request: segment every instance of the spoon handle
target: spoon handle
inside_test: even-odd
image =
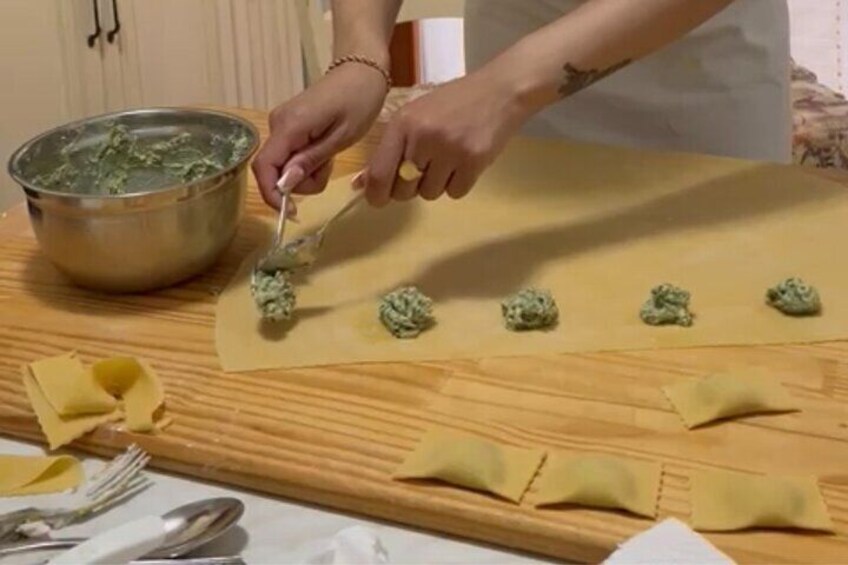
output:
[[[156,560],[150,560],[144,559],[130,562],[129,565],[245,565],[245,561],[240,557],[232,556],[226,557],[209,557],[183,558]]]
[[[349,211],[359,203],[364,198],[364,191],[360,190],[339,210],[328,220],[324,224],[319,231],[324,233],[330,225]]]
[[[281,243],[283,239],[286,221],[288,213],[288,207],[289,193],[285,191],[282,196],[282,200],[273,242],[272,248],[278,247]]]
[[[85,538],[64,538],[60,539],[29,540],[0,545],[0,557],[31,551],[67,549],[74,547],[88,540]],[[225,557],[209,557],[166,559],[143,559],[132,561],[129,565],[245,565],[243,559],[236,556],[227,556]]]
[[[65,549],[74,547],[87,540],[84,538],[63,538],[61,539],[28,540],[0,545],[0,557],[24,552],[40,550],[57,549]]]

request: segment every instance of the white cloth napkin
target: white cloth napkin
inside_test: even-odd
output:
[[[326,542],[323,548],[305,561],[306,565],[384,565],[388,563],[388,555],[375,531],[369,528],[361,526],[354,526],[343,530]]]
[[[603,564],[608,565],[734,565],[734,561],[721,552],[700,535],[678,520],[669,518],[623,543]]]
[[[735,565],[734,561],[714,547],[703,537],[678,520],[670,518],[635,536],[625,542],[605,561],[603,565]],[[308,545],[293,562],[309,565],[386,565],[390,563],[388,554],[374,529],[362,526],[355,526],[340,531],[333,537]]]

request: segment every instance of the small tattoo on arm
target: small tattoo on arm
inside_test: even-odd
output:
[[[563,81],[558,90],[559,95],[564,98],[580,91],[600,80],[610,75],[631,63],[632,59],[628,59],[604,69],[596,69],[582,70],[577,68],[568,62],[563,66],[564,76]]]

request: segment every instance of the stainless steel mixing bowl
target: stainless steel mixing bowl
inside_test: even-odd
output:
[[[32,225],[41,248],[50,261],[73,281],[81,286],[111,292],[140,292],[168,286],[200,273],[212,265],[233,237],[244,207],[248,161],[258,146],[258,132],[249,122],[225,113],[202,110],[155,108],[113,113],[62,126],[30,140],[12,155],[8,168],[10,174],[23,188]],[[58,160],[62,147],[83,132],[84,142],[95,145],[105,138],[110,127],[115,123],[124,125],[140,139],[161,140],[185,131],[201,140],[240,131],[250,139],[249,149],[238,161],[224,169],[194,181],[111,195],[89,195],[36,186],[37,172]]]

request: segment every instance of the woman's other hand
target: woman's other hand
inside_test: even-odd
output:
[[[368,201],[374,206],[383,206],[393,199],[403,201],[419,196],[427,200],[434,200],[447,193],[451,198],[461,198],[469,192],[479,176],[501,151],[509,138],[530,115],[520,104],[517,89],[506,80],[508,74],[500,73],[497,68],[490,67],[446,84],[404,106],[388,123],[380,144],[357,184],[366,190]],[[423,174],[410,182],[398,176],[398,168],[403,161],[413,162]]]

